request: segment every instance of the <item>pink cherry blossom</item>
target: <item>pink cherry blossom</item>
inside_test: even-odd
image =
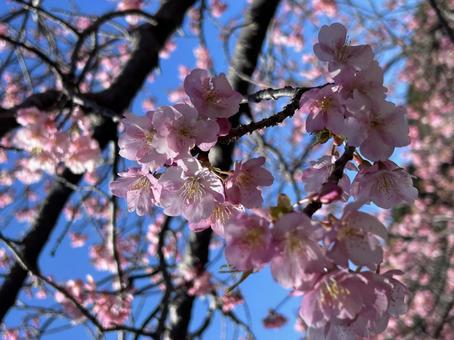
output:
[[[67,294],[71,295],[72,298],[78,303],[83,306],[87,306],[93,302],[93,293],[95,289],[95,284],[91,276],[87,276],[87,283],[85,283],[81,280],[71,280],[67,281],[64,288]],[[84,316],[80,310],[75,305],[70,299],[68,299],[64,293],[60,291],[55,291],[55,300],[62,305],[64,311],[67,315],[71,317],[73,323],[78,323],[84,320]]]
[[[301,97],[300,102],[300,107],[298,111],[303,114],[307,113],[306,128],[307,132],[317,132],[326,128],[337,134],[341,134],[344,130],[344,112],[345,110],[341,102],[339,94],[334,86],[326,86],[320,89],[313,89],[304,93]]]
[[[260,157],[249,160],[246,163],[236,162],[234,172],[227,178],[225,183],[227,199],[234,204],[241,204],[248,208],[257,208],[262,206],[262,200],[260,186],[269,186],[273,184],[274,179],[270,172],[263,167],[265,163],[265,157]]]
[[[374,334],[382,333],[386,328],[390,317],[397,317],[407,312],[408,304],[409,291],[407,287],[393,277],[395,275],[400,275],[403,273],[394,269],[381,275],[373,272],[364,272],[360,274],[367,280],[367,288],[369,292],[365,296],[368,298],[364,301],[366,305],[359,314],[355,321],[350,324],[350,327],[357,335],[365,337]]]
[[[120,178],[110,183],[110,189],[115,196],[126,198],[129,212],[136,211],[139,216],[150,213],[152,208],[156,203],[160,193],[160,187],[156,178],[150,174],[144,172],[138,168],[130,168],[127,172],[119,173]]]
[[[78,30],[83,31],[89,27],[92,23],[91,19],[87,17],[81,16],[77,18],[76,19],[75,25]]]
[[[352,184],[352,193],[356,199],[362,202],[372,202],[381,208],[388,209],[393,207],[402,202],[412,203],[418,196],[418,191],[413,185],[412,180],[410,175],[390,160],[377,162],[371,166],[362,168],[356,176]]]
[[[220,0],[211,0],[211,11],[214,17],[219,18],[225,12],[227,8],[227,4],[224,2]]]
[[[9,257],[5,249],[1,248],[0,249],[0,268],[7,268],[9,261]]]
[[[160,147],[163,148],[163,143],[165,143],[157,133],[152,122],[153,112],[148,112],[146,116],[141,117],[130,114],[126,114],[122,122],[125,130],[119,139],[120,155],[125,158],[131,160],[135,160],[141,164],[145,165],[149,169],[153,171],[163,165],[166,161],[167,157],[163,152],[159,153],[156,148]]]
[[[121,0],[117,6],[118,10],[123,10],[121,11],[132,9],[140,9],[143,3],[143,0]]]
[[[261,268],[265,263],[269,262],[273,255],[272,239],[269,221],[256,215],[239,214],[230,219],[224,229],[226,241],[225,255],[228,263],[236,269],[241,271],[256,270]]]
[[[346,271],[335,271],[322,277],[312,290],[306,293],[302,301],[300,312],[300,316],[309,327],[319,328],[324,326],[334,318],[343,320],[348,319],[353,320],[363,308],[367,285],[367,280],[360,276]]]
[[[82,247],[84,246],[88,238],[87,236],[79,233],[71,233],[70,236],[71,241],[71,245],[73,248],[77,248]]]
[[[239,111],[239,105],[242,100],[242,96],[238,92],[234,91],[223,73],[218,76],[210,77],[208,71],[200,69],[195,69],[187,76],[184,82],[184,87],[186,92],[199,113],[202,117],[217,118],[227,118],[232,116]]]
[[[215,206],[215,202],[224,202],[224,188],[220,179],[208,169],[203,167],[196,159],[186,159],[188,160],[178,162],[178,166],[171,167],[160,177],[159,182],[162,187],[160,199],[160,204],[164,209],[165,214],[171,216],[177,216],[181,215],[190,222],[196,223],[209,217],[212,213]]]
[[[196,59],[196,67],[200,69],[211,69],[213,66],[213,62],[209,52],[207,48],[203,46],[198,46],[193,50],[194,56]]]
[[[276,328],[280,328],[287,323],[287,318],[283,315],[273,310],[270,310],[266,317],[262,320],[263,324],[264,327],[270,329]]]
[[[344,67],[339,74],[334,77],[335,83],[340,86],[340,94],[345,99],[352,98],[355,91],[357,92],[357,96],[364,100],[374,100],[378,102],[384,100],[386,96],[387,88],[383,86],[384,76],[384,70],[379,66],[378,62],[374,60],[369,64],[367,68],[360,71],[358,71],[351,67]]]
[[[328,26],[324,25],[320,30],[318,37],[319,42],[314,45],[314,53],[320,60],[329,62],[328,67],[330,72],[338,70],[343,66],[346,65],[353,67],[359,70],[366,68],[373,59],[373,53],[371,47],[367,45],[349,46],[347,39],[347,30],[341,23],[335,23]]]
[[[15,328],[8,328],[10,329],[6,329],[3,331],[2,340],[20,340],[19,329]],[[1,50],[1,42],[0,44],[0,52]]]
[[[184,275],[186,282],[190,283],[191,287],[188,290],[188,294],[194,296],[202,296],[206,295],[213,290],[213,285],[211,281],[211,274],[206,271],[200,273],[195,270],[191,270],[189,271],[185,271]]]
[[[166,106],[162,107],[155,112],[153,119],[153,124],[159,132],[159,135],[164,138],[166,143],[164,147],[168,147],[167,155],[171,158],[185,158],[190,157],[189,151],[196,145],[203,151],[208,151],[216,143],[219,132],[219,126],[216,121],[204,119],[199,119],[197,111],[191,106],[187,104],[177,104],[173,106]]]
[[[352,125],[349,133],[347,128],[345,134],[348,138],[350,145],[356,146],[360,146],[360,150],[363,155],[372,161],[385,160],[393,153],[395,147],[401,147],[410,144],[409,135],[408,124],[406,116],[406,110],[402,107],[397,107],[392,103],[383,101],[377,102],[373,101],[369,111],[366,102],[360,103],[354,106],[351,102],[347,109],[352,113],[351,120],[357,120],[357,124]],[[358,137],[357,132],[353,129],[361,129],[362,137]]]
[[[83,173],[87,171],[91,172],[94,171],[97,166],[100,162],[101,157],[101,153],[98,142],[89,136],[85,135],[81,136],[74,136],[69,143],[68,152],[64,160],[66,166],[73,172],[77,174]]]
[[[390,286],[389,297],[389,302],[388,313],[392,316],[398,317],[399,316],[406,313],[408,309],[408,300],[410,293],[409,289],[401,282],[394,278],[394,275],[402,275],[403,272],[396,270],[391,270],[381,275],[385,278],[385,282]]]
[[[380,239],[387,241],[387,230],[383,224],[374,216],[354,210],[345,212],[342,219],[334,224],[329,237],[332,243],[328,255],[335,263],[348,268],[348,260],[352,261],[356,266],[366,266],[375,271],[377,265],[381,263],[383,259],[383,251]]]
[[[331,267],[331,263],[326,257],[319,243],[323,230],[319,227],[313,224],[307,215],[298,212],[294,212],[285,215],[276,222],[272,230],[273,242],[276,248],[276,255],[272,258],[271,265],[271,269],[274,279],[280,283],[283,287],[304,290],[311,289],[319,277],[325,273],[326,268]]]
[[[118,3],[117,9],[120,11],[123,11],[135,9],[139,10],[142,9],[143,4],[143,0],[122,0],[122,1]],[[125,18],[128,23],[134,25],[138,23],[139,17],[136,15],[127,15]]]
[[[131,311],[131,305],[133,298],[132,294],[126,293],[121,294],[123,295],[111,294],[104,293],[102,294],[96,294],[96,297],[94,301],[93,310],[100,322],[104,327],[110,327],[123,324],[127,319]]]
[[[236,305],[245,303],[243,297],[239,291],[235,291],[228,294],[225,294],[221,297],[220,302],[222,306],[222,311],[225,313],[230,311],[234,309]]]
[[[240,205],[235,205],[228,201],[220,202],[215,201],[213,210],[211,214],[208,218],[204,219],[197,223],[189,223],[189,227],[196,232],[204,230],[211,227],[214,232],[220,236],[224,236],[224,228],[225,224],[229,221],[229,219],[238,214],[244,212],[244,208]]]

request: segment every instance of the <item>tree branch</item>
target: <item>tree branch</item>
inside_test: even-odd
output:
[[[227,144],[245,135],[255,131],[280,124],[287,118],[293,116],[295,112],[299,107],[299,102],[303,93],[315,88],[320,88],[326,85],[315,87],[300,87],[296,88],[286,87],[282,89],[272,90],[274,89],[268,89],[261,91],[249,96],[253,101],[258,102],[265,100],[276,99],[282,97],[293,96],[289,103],[279,112],[270,117],[265,118],[257,122],[253,122],[246,125],[242,125],[232,129],[228,135],[220,138],[218,142]]]
[[[345,166],[352,159],[356,147],[346,146],[345,150],[343,154],[340,158],[336,160],[328,178],[326,182],[322,186],[320,192],[323,192],[330,188],[333,184],[337,185],[340,179],[342,178]],[[319,209],[322,207],[322,203],[318,197],[310,203],[304,208],[303,212],[310,217]]]

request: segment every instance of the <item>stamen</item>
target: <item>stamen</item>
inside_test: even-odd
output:
[[[200,179],[196,176],[194,176],[187,179],[180,190],[181,192],[182,197],[187,201],[193,202],[202,198],[204,197],[205,191],[204,187],[202,183],[200,183]]]
[[[133,190],[137,190],[145,188],[150,186],[151,183],[150,182],[146,176],[143,176],[136,181],[134,183],[131,187],[130,189]]]

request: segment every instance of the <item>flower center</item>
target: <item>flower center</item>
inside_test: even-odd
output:
[[[357,237],[362,238],[363,238],[363,233],[359,230],[357,228],[347,227],[343,227],[345,228],[341,228],[338,233],[338,239],[341,240],[349,239]]]
[[[305,245],[304,244],[304,240],[299,236],[297,232],[288,232],[286,236],[286,243],[287,247],[290,252],[295,252],[303,249]]]
[[[238,174],[237,178],[237,182],[241,185],[246,186],[250,185],[253,181],[253,180],[252,176],[248,173],[244,171],[242,171]]]
[[[145,140],[148,145],[151,145],[154,137],[154,130],[150,131],[144,131]]]
[[[183,127],[178,130],[178,131],[180,135],[185,137],[190,138],[192,137],[192,134],[190,129],[186,127]]]
[[[43,150],[41,147],[36,146],[34,147],[33,147],[31,151],[30,151],[33,156],[37,156],[41,154]]]
[[[342,297],[347,296],[351,294],[350,290],[349,290],[344,287],[339,285],[334,278],[330,278],[324,282],[321,290],[320,297],[321,295],[320,302],[323,304],[330,306],[338,306],[342,303],[338,300]]]
[[[375,118],[370,121],[370,126],[373,128],[377,128],[384,125],[384,124],[383,120],[376,118]]]
[[[377,184],[377,188],[379,192],[386,194],[388,194],[393,191],[396,186],[395,179],[391,176],[385,173],[378,179]]]
[[[231,209],[227,206],[225,206],[221,204],[217,204],[214,209],[212,215],[214,220],[222,224],[226,222],[232,213],[232,209]]]
[[[263,231],[259,228],[251,228],[251,229],[247,231],[245,236],[245,240],[248,245],[248,246],[255,247],[260,246],[263,242],[262,243]]]
[[[203,185],[200,181],[200,180],[197,176],[193,176],[189,178],[188,178],[183,185],[181,192],[181,194],[184,198],[185,200],[190,201],[200,200],[204,195],[205,194],[205,190]]]
[[[212,80],[211,80],[206,84],[205,89],[205,93],[203,97],[204,97],[205,101],[206,101],[212,104],[219,104],[221,103],[221,99],[218,93],[214,87]]]
[[[320,100],[319,99],[318,104],[321,111],[326,111],[332,106],[332,102],[331,99],[325,96]]]
[[[146,188],[148,188],[150,185],[151,184],[149,180],[146,176],[143,176],[136,180],[130,188],[130,190],[138,190]]]
[[[204,99],[208,102],[212,104],[219,104],[221,101],[218,94],[217,93],[213,88],[212,90],[210,90],[205,94]]]

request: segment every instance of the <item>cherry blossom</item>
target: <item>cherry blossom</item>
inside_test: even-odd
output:
[[[349,46],[347,40],[347,30],[341,23],[334,23],[329,26],[323,25],[318,36],[319,42],[314,45],[314,52],[319,59],[323,61],[329,62],[328,67],[330,72],[338,70],[345,65],[351,66],[359,70],[366,68],[373,59],[373,52],[369,45]]]
[[[356,92],[356,96],[367,102],[374,100],[378,102],[384,100],[386,96],[387,88],[383,86],[384,76],[384,72],[377,61],[373,60],[365,70],[358,71],[351,67],[346,67],[342,68],[339,74],[334,77],[335,83],[340,86],[340,94],[345,99],[354,97],[354,93]]]
[[[133,297],[130,293],[123,293],[122,295],[118,295],[103,293],[105,294],[96,294],[96,297],[94,301],[93,310],[96,314],[99,319],[100,323],[105,327],[111,327],[122,324],[127,320],[131,311],[131,304]]]
[[[81,280],[70,280],[65,284],[65,288],[66,293],[71,295],[74,300],[78,303],[83,306],[87,306],[93,302],[93,293],[96,287],[94,282],[91,276],[87,276],[87,283],[85,283]],[[77,323],[83,321],[84,317],[82,313],[74,304],[71,300],[67,298],[65,294],[60,291],[55,291],[55,300],[61,304],[66,314],[70,316],[72,320],[72,322]]]
[[[325,271],[325,269],[331,267],[330,261],[326,257],[319,243],[323,230],[312,224],[310,219],[304,214],[298,212],[294,212],[285,215],[276,222],[272,230],[273,239],[276,249],[276,254],[271,261],[271,269],[274,279],[287,288],[295,288],[301,290],[311,289],[316,281]]]
[[[166,154],[171,158],[185,158],[190,157],[189,152],[196,144],[202,151],[207,151],[216,143],[219,132],[219,126],[214,120],[199,119],[197,110],[188,104],[177,104],[171,107],[167,106],[162,107],[156,111],[153,117],[153,124],[159,132],[159,135],[165,139],[165,145],[158,148],[162,150],[167,146]]]
[[[263,324],[265,328],[279,328],[286,324],[287,320],[287,318],[283,315],[273,310],[270,310],[266,317],[262,320]]]
[[[67,151],[68,153],[64,160],[66,166],[73,172],[77,174],[94,171],[100,161],[101,153],[98,142],[87,135],[77,136],[73,137],[69,143],[68,149]]]
[[[122,0],[118,3],[117,8],[118,10],[123,11],[127,10],[138,9],[136,10],[142,9],[143,4],[143,0]],[[127,22],[133,25],[137,24],[139,17],[135,15],[128,15],[125,17]]]
[[[344,107],[341,102],[339,94],[333,86],[326,86],[320,89],[313,89],[304,93],[300,100],[300,109],[296,112],[308,113],[306,124],[306,130],[309,132],[317,132],[326,128],[337,134],[342,134],[345,128],[344,125]]]
[[[347,268],[349,259],[357,266],[366,266],[375,271],[376,266],[382,262],[383,258],[383,253],[381,240],[387,240],[387,230],[383,224],[374,216],[358,211],[350,211],[346,210],[342,219],[334,223],[333,228],[328,237],[333,243],[328,254],[332,261]]]
[[[189,227],[194,231],[201,231],[211,227],[214,232],[221,236],[224,236],[224,227],[227,222],[234,216],[244,211],[244,207],[240,205],[235,205],[228,201],[221,202],[215,201],[213,210],[211,214],[208,218],[204,219],[197,223],[189,223]]]
[[[218,76],[210,77],[206,70],[199,69],[195,69],[187,76],[184,82],[184,88],[201,117],[218,118],[227,118],[237,113],[239,109],[239,105],[242,100],[242,96],[238,92],[234,91],[225,76],[222,74]]]
[[[190,222],[196,223],[209,217],[215,207],[215,202],[224,202],[224,188],[220,179],[208,169],[203,167],[197,159],[189,159],[184,161],[179,161],[178,166],[171,167],[160,177],[159,182],[162,188],[160,199],[160,204],[164,209],[165,214],[171,216],[177,216],[181,215]]]
[[[244,271],[255,270],[259,269],[273,257],[272,239],[269,222],[265,219],[256,215],[239,214],[233,217],[224,228],[224,232],[226,241],[225,255],[228,263],[238,270]]]
[[[115,196],[126,198],[129,212],[136,211],[139,216],[150,213],[160,194],[160,187],[156,178],[155,178],[150,174],[143,172],[138,168],[132,168],[127,171],[119,174],[120,178],[110,183],[110,189]]]
[[[364,138],[359,142],[353,138],[349,138],[349,144],[355,146],[359,145],[361,153],[366,157],[372,161],[385,160],[393,153],[395,147],[402,147],[408,145],[410,142],[408,134],[408,125],[406,117],[406,110],[402,107],[397,107],[392,103],[383,101],[378,103],[374,101],[365,119],[363,108],[367,107],[366,104],[362,104],[360,109],[351,105],[347,108],[352,114],[352,119],[356,119],[360,122],[358,128],[362,128]]]
[[[246,163],[236,162],[234,172],[227,178],[225,182],[227,199],[234,204],[238,204],[240,203],[247,208],[256,208],[262,206],[262,200],[260,186],[268,186],[272,185],[274,179],[269,171],[262,167],[265,163],[265,157],[260,157],[249,160]]]
[[[329,78],[327,85],[309,88],[296,82],[287,87],[286,73],[263,75],[263,68],[248,79],[258,87],[268,83],[279,84],[280,89],[266,89],[244,97],[233,88],[224,74],[212,75],[204,69],[178,65],[178,74],[183,84],[168,92],[168,99],[175,105],[156,107],[161,98],[147,95],[141,106],[152,110],[143,115],[125,114],[119,129],[119,154],[128,161],[115,162],[114,169],[127,166],[109,185],[112,195],[125,198],[128,211],[144,217],[133,217],[139,228],[130,229],[122,224],[126,219],[111,215],[117,211],[107,196],[99,194],[106,184],[105,172],[97,168],[104,160],[101,154],[99,134],[100,126],[93,124],[98,113],[93,112],[89,98],[98,98],[91,86],[107,87],[121,79],[122,65],[135,59],[126,44],[118,44],[119,58],[100,58],[93,73],[88,45],[82,44],[70,68],[81,97],[74,100],[64,80],[59,82],[58,89],[67,96],[58,111],[42,111],[35,107],[16,110],[17,129],[3,140],[5,147],[21,147],[31,157],[8,160],[9,153],[0,152],[0,160],[15,165],[14,170],[0,172],[0,207],[11,208],[17,185],[25,186],[24,195],[33,204],[11,211],[17,221],[39,221],[41,211],[29,185],[42,180],[40,191],[53,193],[53,184],[45,174],[86,173],[82,180],[89,194],[81,200],[71,202],[66,208],[66,220],[76,223],[65,230],[74,248],[83,247],[92,233],[84,228],[85,215],[99,223],[97,241],[89,243],[89,256],[94,269],[110,272],[97,283],[103,289],[97,291],[94,279],[66,281],[65,292],[58,288],[54,296],[65,315],[75,322],[84,321],[86,316],[74,302],[87,309],[97,321],[98,329],[121,326],[130,317],[134,294],[147,295],[151,286],[164,294],[182,293],[192,299],[205,296],[214,307],[229,315],[234,306],[244,302],[239,289],[230,295],[217,292],[232,282],[233,277],[224,280],[211,273],[204,257],[208,250],[225,245],[225,259],[232,272],[243,272],[240,280],[227,290],[237,289],[250,275],[269,264],[273,278],[293,296],[303,296],[299,315],[311,339],[352,339],[375,336],[385,330],[391,317],[397,317],[407,312],[408,288],[394,277],[402,273],[393,269],[383,273],[383,248],[387,240],[387,229],[378,218],[358,210],[363,204],[372,202],[386,210],[402,203],[411,203],[419,196],[410,175],[388,159],[396,148],[410,144],[406,109],[387,101],[383,70],[375,59],[370,45],[350,46],[345,26],[335,23],[321,28],[314,51],[319,60],[328,62],[328,71],[304,70],[300,75],[312,79],[325,75]],[[262,187],[274,185],[274,177],[265,167],[266,159],[255,154],[281,156],[278,149],[266,148],[271,139],[257,128],[279,124],[285,116],[289,122],[294,112],[296,121],[293,141],[305,143],[309,132],[320,138],[306,150],[319,158],[307,169],[294,157],[289,157],[289,174],[293,176],[294,194],[285,195],[288,183],[270,188],[270,192],[279,195],[277,206],[267,207],[262,197]],[[298,51],[304,48],[303,24],[292,23],[288,31],[277,21],[271,39],[273,48],[285,55],[289,46]],[[212,147],[221,148],[242,136],[242,130],[264,137],[264,142],[241,145],[230,155],[238,160],[231,169],[219,165]],[[200,36],[201,45],[194,50],[197,67],[214,68],[203,38],[203,5],[199,14],[193,9],[192,30]],[[2,105],[14,112],[22,90],[13,77],[5,76],[6,90]],[[192,244],[187,255],[183,252],[183,241],[207,237],[206,251],[191,258]],[[265,328],[280,328],[288,319],[273,308],[263,320]],[[273,92],[287,97],[289,92],[294,95],[282,109],[263,103],[274,98]],[[159,56],[166,59],[176,47],[176,40],[159,41]],[[43,299],[49,291],[36,277],[29,295]],[[143,0],[122,0],[118,10],[143,9]],[[337,10],[335,1],[323,0],[307,6],[316,12],[323,8]],[[211,15],[217,18],[228,8],[224,1],[212,0]],[[140,36],[147,26],[153,32],[159,25],[151,22],[128,30]],[[8,268],[13,258],[0,248],[0,268]],[[241,104],[249,101],[254,108],[248,116],[238,114]],[[186,218],[189,231],[170,219],[163,215]],[[304,11],[301,7],[286,2],[284,19],[292,11]],[[158,81],[159,72],[141,77],[150,84]],[[110,119],[116,122],[120,113],[99,115],[99,120]],[[214,231],[213,240],[208,242],[210,232],[188,236],[188,232],[200,232],[209,228]],[[168,323],[166,311],[158,309],[164,328]],[[76,30],[85,30],[90,22],[77,22]],[[290,60],[285,70],[298,70],[296,63]],[[345,170],[357,172],[352,185]],[[125,16],[129,23],[136,24],[140,16]],[[406,219],[405,231],[411,231],[412,220]],[[315,60],[315,56],[303,55],[305,63]],[[288,155],[288,148],[283,148],[282,166]],[[346,205],[350,190],[356,200]],[[428,256],[434,256],[430,247],[421,251]],[[305,197],[300,196],[301,179],[304,185]],[[142,232],[140,223],[147,223],[149,230]],[[95,37],[104,43],[104,35],[96,32]],[[112,108],[108,103],[102,103],[100,110]],[[109,280],[114,291],[104,287]],[[305,161],[306,153],[295,152]],[[450,129],[444,128],[444,137],[449,136]],[[435,113],[429,117],[440,124]],[[146,234],[146,244],[138,242]],[[145,323],[139,333],[148,331]],[[428,226],[421,232],[426,238]],[[436,104],[430,111],[441,110]],[[412,139],[419,133],[411,130]],[[157,23],[162,11],[157,11]]]
[[[228,294],[224,294],[221,298],[220,301],[221,299],[222,308],[223,312],[228,312],[232,310],[239,304],[243,304],[244,300],[240,292],[239,291],[235,291]]]
[[[141,117],[130,114],[126,114],[124,119],[122,121],[124,128],[124,132],[119,139],[120,155],[125,158],[130,160],[134,160],[141,164],[145,165],[147,169],[154,170],[165,164],[167,157],[164,152],[158,153],[158,147],[165,149],[162,144],[166,142],[157,133],[152,121],[153,112],[148,112],[146,116]]]
[[[372,202],[382,208],[387,209],[391,208],[402,202],[412,203],[418,196],[418,191],[413,185],[411,177],[407,172],[389,160],[377,162],[371,166],[362,168],[356,176],[352,184],[352,193],[360,202]]]
[[[222,16],[222,14],[226,11],[228,6],[227,5],[224,1],[218,0],[211,0],[211,9],[213,16],[218,17]]]
[[[306,324],[310,327],[319,328],[324,326],[334,318],[342,320],[347,319],[353,320],[362,309],[365,299],[365,293],[367,290],[366,280],[357,274],[352,274],[345,271],[334,271],[334,272],[324,275],[313,288],[313,289],[305,294],[301,304],[300,315]]]

